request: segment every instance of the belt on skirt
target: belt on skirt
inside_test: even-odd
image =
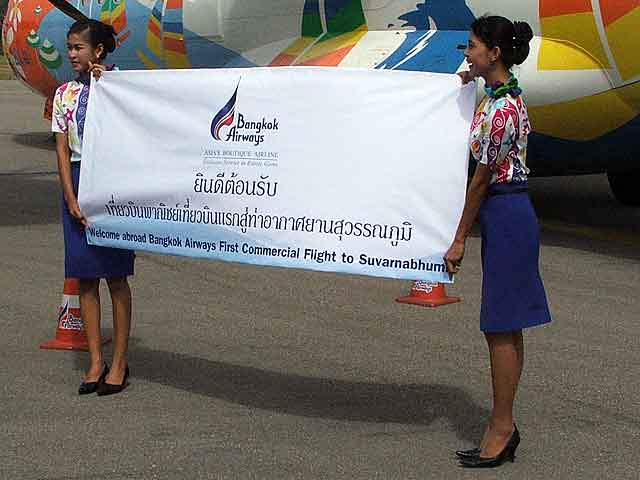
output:
[[[506,183],[494,184],[489,186],[488,196],[492,196],[510,194],[527,193],[529,189],[527,182],[522,182],[518,183]]]

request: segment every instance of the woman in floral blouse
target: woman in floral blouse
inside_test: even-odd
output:
[[[487,16],[479,18],[472,24],[469,42],[464,54],[471,70],[461,73],[464,83],[481,76],[484,80],[486,93],[474,116],[470,138],[471,153],[478,165],[469,187],[462,216],[453,242],[444,258],[450,274],[458,273],[464,255],[465,241],[475,220],[479,216],[482,232],[482,258],[483,276],[480,324],[489,348],[493,390],[493,411],[479,448],[455,452],[464,467],[494,467],[513,459],[521,438],[513,417],[513,405],[524,361],[523,329],[547,323],[551,320],[545,292],[539,272],[539,227],[527,190],[527,139],[531,129],[522,92],[510,69],[515,64],[521,64],[527,58],[533,33],[529,25],[523,22],[512,22],[504,17]]]
[[[56,135],[56,147],[59,175],[63,193],[63,225],[65,245],[65,276],[80,279],[80,306],[88,341],[91,360],[89,368],[79,388],[79,395],[97,392],[100,396],[117,393],[126,387],[129,374],[129,370],[126,358],[131,318],[131,293],[127,278],[134,272],[134,252],[127,250],[113,249],[89,245],[86,240],[85,229],[87,222],[78,204],[78,190],[82,152],[82,142],[89,95],[91,73],[97,78],[107,68],[102,64],[108,54],[115,49],[115,33],[112,27],[95,20],[84,19],[78,21],[71,26],[67,36],[68,57],[74,71],[79,75],[76,79],[60,86],[55,93],[53,105],[52,130]],[[106,279],[110,292],[113,306],[114,348],[111,370],[103,360],[101,344],[99,283],[102,278]]]

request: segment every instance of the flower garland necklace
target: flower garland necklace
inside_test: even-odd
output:
[[[509,94],[514,97],[518,96],[522,93],[522,89],[519,86],[517,78],[515,76],[511,76],[507,83],[504,83],[500,81],[495,82],[492,86],[486,86],[484,87],[486,95],[492,98],[499,98],[507,94]]]

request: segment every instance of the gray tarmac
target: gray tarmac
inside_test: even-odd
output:
[[[202,261],[140,253],[133,282],[134,316],[130,358],[132,384],[122,395],[77,397],[76,391],[87,361],[86,353],[39,350],[39,343],[53,338],[63,279],[63,244],[59,218],[60,198],[54,152],[46,124],[41,120],[42,100],[14,81],[0,81],[0,364],[0,479],[453,479],[480,478],[519,479],[639,479],[640,413],[640,210],[617,205],[602,175],[532,180],[532,197],[542,223],[541,267],[554,317],[552,325],[526,331],[526,365],[517,402],[517,422],[523,438],[516,462],[491,471],[461,470],[452,456],[455,449],[476,444],[491,409],[487,348],[478,327],[480,292],[479,238],[471,237],[462,273],[449,292],[464,297],[461,303],[432,310],[396,304],[393,299],[408,292],[410,282]],[[111,330],[110,301],[103,290],[104,331]]]

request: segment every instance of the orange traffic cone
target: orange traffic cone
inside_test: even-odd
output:
[[[58,322],[55,339],[41,344],[40,349],[75,350],[87,351],[88,347],[86,334],[80,312],[79,293],[79,280],[75,278],[65,278],[64,283],[62,302],[58,312]],[[109,342],[112,338],[103,338],[103,344]]]
[[[460,297],[455,297],[447,296],[444,285],[438,282],[420,281],[414,281],[410,292],[408,296],[401,297],[396,299],[397,302],[417,305],[429,307],[436,307],[462,301]]]

